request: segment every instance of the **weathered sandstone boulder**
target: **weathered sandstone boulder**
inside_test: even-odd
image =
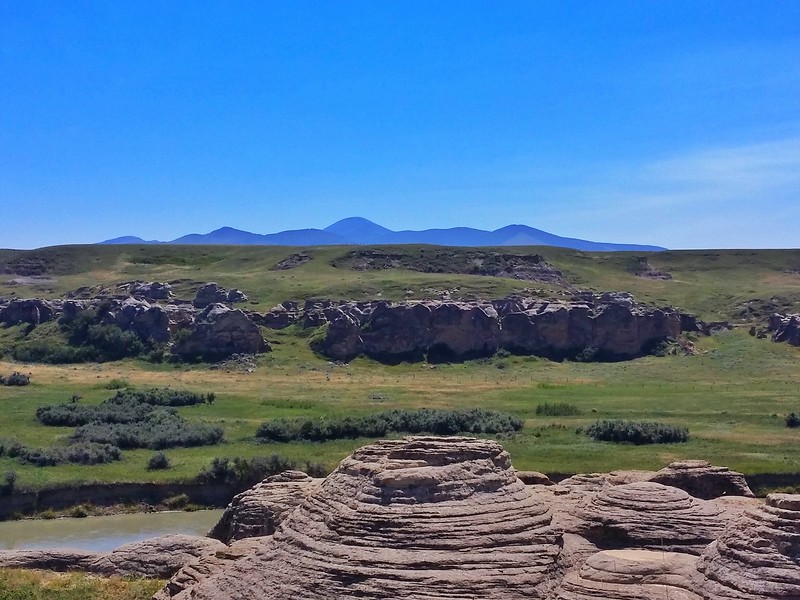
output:
[[[252,354],[270,351],[270,346],[263,337],[257,325],[246,316],[241,310],[233,309],[221,304],[211,304],[198,314],[190,333],[175,345],[173,352],[185,359],[201,358],[208,361],[220,360],[235,354]]]
[[[682,490],[651,482],[639,482],[607,487],[596,494],[589,494],[581,501],[567,508],[574,520],[564,519],[565,530],[582,536],[598,546],[605,549],[638,548],[700,554],[708,544],[719,536],[726,524],[725,513],[715,504],[694,498]]]
[[[247,301],[247,297],[244,293],[237,289],[227,290],[214,282],[209,282],[202,286],[196,293],[193,303],[194,306],[201,309],[216,303],[235,303]]]
[[[770,494],[765,504],[747,510],[737,519],[731,522],[719,538],[706,549],[699,562],[699,568],[703,576],[699,591],[703,597],[715,600],[759,600],[800,599],[800,495]]]
[[[52,303],[42,299],[35,298],[31,299],[12,299],[4,308],[0,309],[0,323],[11,325],[25,323],[33,325],[37,325],[54,319],[56,314]]]
[[[537,471],[517,471],[517,476],[525,485],[536,485],[553,486],[554,484],[547,475]]]
[[[169,324],[169,316],[163,308],[157,305],[152,305],[146,301],[129,297],[120,303],[114,302],[111,305],[101,317],[100,322],[104,324],[113,324],[125,331],[132,331],[144,340],[151,339],[158,342],[166,342],[170,339]]]
[[[137,298],[141,298],[149,300],[167,300],[172,297],[172,293],[170,284],[161,282],[144,282],[139,280],[117,284],[116,288],[121,291]]]
[[[682,489],[697,498],[710,499],[722,496],[735,496],[754,497],[743,475],[726,467],[712,466],[709,462],[700,460],[687,460],[674,462],[659,471],[648,480],[650,481]]]
[[[272,535],[277,527],[285,518],[294,509],[310,494],[318,488],[322,480],[312,478],[303,472],[291,470],[267,478],[253,487],[235,496],[216,525],[212,529],[208,535],[229,544],[233,541],[260,536]]]
[[[379,599],[402,598],[417,600],[472,598],[513,600],[519,598],[547,598],[557,583],[556,562],[562,541],[551,525],[550,512],[516,476],[507,453],[495,442],[465,438],[414,437],[382,441],[360,449],[344,460],[315,493],[308,497],[258,550],[191,588],[193,600],[302,598],[306,600],[345,598]]]
[[[692,578],[696,560],[696,556],[670,552],[639,550],[606,550],[590,556],[578,570],[568,573],[562,581],[555,595],[555,600],[704,600],[693,589]]]
[[[153,596],[152,600],[189,600],[193,597],[192,588],[201,581],[225,571],[235,561],[243,558],[256,551],[263,542],[258,538],[251,538],[234,542],[223,550],[217,550],[213,554],[201,557],[196,561],[189,562],[170,578],[166,585]]]
[[[85,571],[94,563],[102,558],[104,554],[75,549],[48,549],[44,550],[0,550],[0,568],[34,569],[56,571]]]
[[[169,578],[185,565],[196,562],[219,551],[224,551],[227,547],[221,542],[212,538],[177,534],[151,538],[138,542],[126,544],[99,558],[87,567],[88,571],[108,576],[114,575],[126,577]]]

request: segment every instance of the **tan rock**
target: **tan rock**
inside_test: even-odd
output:
[[[683,489],[693,496],[704,499],[710,499],[722,496],[735,496],[754,497],[743,475],[726,467],[714,466],[704,460],[685,460],[671,463],[668,467],[662,469],[649,479],[651,481]]]
[[[657,550],[686,552],[699,555],[710,542],[720,535],[726,523],[725,513],[715,504],[694,498],[682,490],[651,482],[639,482],[607,487],[597,494],[588,494],[584,500],[566,509],[575,519],[570,522],[567,518],[563,522],[564,530],[581,535],[602,548],[647,548]]]
[[[555,600],[703,600],[692,589],[692,577],[696,558],[691,555],[667,552],[640,550],[606,550],[590,556],[579,570],[566,574],[555,595]]]
[[[464,438],[415,437],[382,441],[360,449],[342,463],[309,498],[284,521],[273,536],[252,554],[235,562],[230,568],[197,584],[191,591],[193,600],[302,598],[306,600],[345,598],[377,599],[381,598],[430,599],[474,598],[512,600],[519,598],[547,598],[557,583],[557,560],[562,539],[552,528],[550,512],[516,476],[508,455],[497,442]]]
[[[797,600],[800,596],[800,495],[770,494],[765,504],[746,510],[739,518],[731,522],[719,538],[705,550],[699,562],[699,568],[704,578],[699,588],[704,597],[713,600],[755,600],[788,599]]]
[[[235,496],[216,525],[212,529],[208,535],[228,544],[233,541],[252,537],[272,535],[279,523],[310,494],[318,488],[322,480],[309,477],[306,473],[299,471],[286,471],[280,474],[269,477],[248,490]]]
[[[156,537],[123,545],[88,565],[88,571],[108,576],[112,575],[157,578],[169,578],[184,566],[211,555],[218,551],[225,550],[226,546],[217,540],[205,537],[179,534]]]
[[[103,558],[106,554],[73,549],[47,549],[45,550],[10,550],[0,551],[0,568],[14,568],[35,569],[55,571],[83,571],[88,569],[90,565]]]

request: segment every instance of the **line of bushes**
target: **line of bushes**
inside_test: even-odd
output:
[[[121,424],[137,422],[146,420],[156,407],[171,407],[195,405],[205,403],[212,403],[215,399],[215,393],[202,394],[185,390],[174,390],[170,388],[155,388],[146,390],[121,389],[113,396],[96,405],[83,405],[75,401],[58,405],[48,405],[40,407],[36,410],[36,417],[42,424],[50,426],[75,426],[84,425],[92,422]]]
[[[23,463],[41,467],[63,464],[72,464],[89,465],[102,464],[120,460],[121,456],[121,451],[119,447],[106,443],[80,442],[72,443],[66,446],[56,446],[48,448],[29,448],[14,440],[0,440],[0,457],[4,456],[17,459]]]
[[[158,450],[176,447],[190,447],[219,444],[224,438],[224,431],[220,428],[201,423],[190,423],[174,412],[159,407],[147,414],[144,420],[125,423],[90,422],[77,428],[71,439],[78,441],[112,444],[124,449],[148,448]]]
[[[688,438],[688,429],[657,422],[644,422],[613,420],[605,420],[594,423],[584,431],[587,435],[598,441],[608,441],[620,443],[632,443],[637,445],[687,442]]]
[[[265,478],[292,469],[299,469],[314,477],[324,477],[329,473],[322,464],[307,462],[301,466],[293,461],[279,454],[274,454],[267,456],[258,456],[250,458],[237,457],[231,458],[213,458],[209,466],[202,469],[195,479],[196,483],[207,484],[224,484],[239,489],[245,489],[251,487]]]
[[[262,423],[256,433],[256,440],[264,442],[319,441],[365,437],[382,437],[389,433],[430,433],[440,435],[451,435],[459,433],[488,434],[519,431],[523,426],[522,420],[510,414],[497,411],[480,409],[458,410],[420,409],[416,410],[392,410],[363,416],[336,418],[279,418]]]

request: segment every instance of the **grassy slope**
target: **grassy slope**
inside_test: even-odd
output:
[[[355,299],[419,297],[436,296],[436,291],[459,289],[452,297],[497,297],[528,288],[549,288],[543,284],[481,276],[400,271],[359,272],[331,267],[330,262],[354,247],[332,246],[302,249],[314,258],[298,268],[285,271],[269,270],[282,258],[301,249],[284,247],[230,246],[67,246],[28,251],[0,251],[0,274],[22,258],[46,266],[54,281],[35,285],[8,285],[13,275],[0,275],[0,295],[54,297],[84,285],[109,284],[134,279],[177,281],[175,291],[188,298],[200,282],[215,281],[227,287],[238,287],[266,308],[288,299],[323,298]],[[711,320],[730,317],[739,303],[757,298],[786,295],[800,311],[800,274],[787,272],[800,267],[800,250],[676,251],[648,254],[649,261],[654,267],[670,272],[674,278],[668,281],[650,280],[633,275],[630,269],[633,257],[642,253],[588,253],[556,248],[526,247],[497,249],[502,252],[539,253],[551,264],[560,269],[575,286],[583,288],[630,291],[643,301],[672,304]],[[383,247],[400,252],[408,247]]]
[[[113,378],[126,378],[137,385],[171,385],[218,393],[215,404],[180,409],[187,418],[219,423],[229,440],[223,446],[167,451],[175,468],[151,474],[144,467],[152,451],[125,452],[122,463],[93,467],[32,468],[0,458],[0,471],[16,470],[21,484],[38,486],[77,480],[172,480],[191,477],[214,456],[246,456],[277,452],[299,460],[321,461],[332,467],[352,449],[369,441],[364,439],[315,444],[255,445],[251,438],[261,420],[281,416],[323,416],[375,411],[393,407],[486,407],[511,411],[526,419],[526,430],[504,442],[518,468],[562,472],[660,467],[677,458],[703,458],[750,473],[796,471],[800,462],[800,432],[783,427],[783,415],[800,409],[798,394],[800,349],[752,338],[741,329],[697,341],[703,355],[689,357],[646,358],[618,364],[553,363],[521,357],[431,367],[422,364],[388,367],[360,359],[345,367],[333,367],[309,352],[306,340],[290,331],[266,332],[275,349],[252,374],[227,373],[202,367],[155,366],[137,362],[71,366],[24,365],[35,383],[25,388],[0,388],[0,437],[12,435],[29,445],[61,444],[72,430],[40,427],[32,417],[38,405],[64,401],[76,392],[87,402],[98,402],[112,393],[102,386]],[[430,290],[459,289],[454,295],[495,297],[538,284],[486,277],[389,271],[361,273],[331,268],[328,262],[351,248],[335,247],[305,249],[315,258],[297,269],[271,272],[270,267],[295,249],[267,247],[90,247],[49,248],[33,252],[55,278],[50,296],[85,285],[106,284],[133,279],[183,281],[175,286],[180,296],[191,297],[191,282],[214,280],[228,287],[240,287],[264,309],[288,298],[324,297],[343,298],[403,297],[410,288],[414,297],[436,295]],[[731,316],[742,301],[784,295],[800,311],[800,276],[786,272],[800,265],[800,251],[665,252],[648,256],[652,266],[673,273],[672,281],[651,281],[630,274],[631,254],[591,254],[552,248],[516,249],[541,253],[577,286],[602,290],[629,290],[642,300],[676,305],[712,320]],[[590,441],[574,429],[602,418],[656,419],[689,427],[692,440],[688,444],[650,447],[618,446]],[[584,413],[576,417],[537,417],[534,410],[541,401],[576,403]],[[0,294],[43,295],[40,291],[4,284],[12,275],[0,276]],[[19,335],[19,327],[0,331],[0,340]],[[19,364],[0,363],[0,374],[21,368]],[[10,251],[0,251],[0,266],[9,261]]]

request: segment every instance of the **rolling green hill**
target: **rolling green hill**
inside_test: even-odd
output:
[[[284,300],[301,300],[309,298],[348,299],[370,299],[437,298],[446,290],[452,299],[495,298],[528,290],[557,291],[564,286],[552,283],[461,273],[464,254],[541,255],[547,263],[562,272],[569,288],[631,291],[640,302],[672,305],[710,320],[745,320],[769,314],[773,309],[800,311],[800,250],[734,250],[670,251],[654,253],[593,253],[549,247],[487,248],[475,249],[422,246],[331,246],[311,248],[294,248],[267,246],[93,246],[52,247],[28,251],[0,250],[0,296],[53,298],[83,286],[105,285],[137,279],[171,282],[177,296],[189,298],[200,283],[210,281],[241,289],[264,310]],[[409,270],[402,264],[395,268],[356,270],[341,264],[350,252],[376,249],[383,253],[415,257],[416,270]],[[672,279],[653,279],[636,275],[640,257],[645,257],[652,268],[670,274]],[[276,271],[274,266],[291,254],[305,253],[311,259],[294,268]],[[427,258],[431,273],[419,271]]]

